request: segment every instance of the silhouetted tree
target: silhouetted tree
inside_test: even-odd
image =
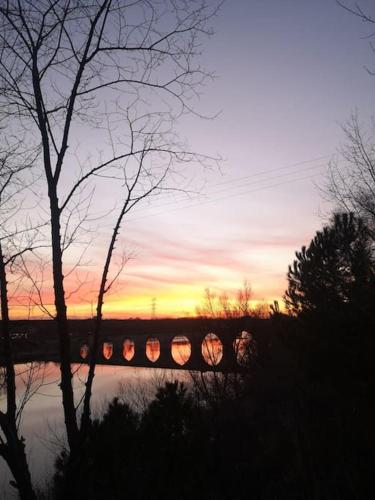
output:
[[[22,181],[24,170],[29,171],[35,158],[34,154],[20,154],[19,149],[20,144],[18,140],[12,143],[6,143],[4,137],[1,137],[0,156],[0,316],[0,352],[4,358],[5,366],[4,372],[5,376],[6,410],[0,412],[0,455],[7,463],[14,478],[12,484],[18,491],[22,499],[32,499],[36,498],[32,485],[26,456],[24,439],[19,433],[19,424],[23,406],[22,398],[17,398],[16,389],[16,372],[13,359],[13,348],[10,327],[9,298],[9,285],[8,280],[9,270],[15,267],[17,260],[26,253],[33,250],[34,244],[35,231],[22,221],[20,226],[15,220],[20,211],[20,198],[27,187]]]
[[[324,190],[330,200],[335,202],[340,211],[353,212],[360,216],[365,222],[373,240],[375,240],[375,162],[374,118],[372,119],[370,128],[366,129],[360,123],[358,116],[355,112],[343,126],[345,143],[339,150],[339,155],[330,162],[329,166],[327,186]],[[372,50],[374,50],[373,39],[374,39],[375,11],[369,2],[349,0],[336,0],[337,4],[352,15],[358,18],[366,26],[371,30],[364,37],[368,42]],[[365,68],[370,76],[374,76],[373,64]]]
[[[301,251],[296,252],[296,259],[289,268],[287,276],[288,280],[288,288],[285,295],[286,308],[294,314],[318,313],[324,315],[334,314],[339,317],[350,311],[359,314],[368,314],[375,300],[375,274],[373,250],[366,226],[361,219],[351,213],[335,214],[331,224],[318,231],[308,247],[302,247]]]
[[[330,201],[334,202],[340,211],[353,212],[365,222],[371,238],[375,241],[375,145],[374,136],[375,128],[373,123],[371,130],[365,132],[361,127],[357,115],[353,115],[343,128],[346,143],[341,148],[336,159],[332,160],[329,165],[327,184],[324,191]]]
[[[213,292],[208,288],[205,289],[202,305],[196,307],[196,315],[203,318],[243,318],[247,317],[260,318],[267,318],[269,315],[269,305],[264,302],[259,302],[254,306],[251,305],[251,300],[253,295],[250,283],[246,278],[243,282],[242,287],[237,290],[233,297],[225,291],[220,294]]]
[[[370,430],[374,416],[371,401],[372,388],[374,381],[373,371],[374,333],[375,276],[373,243],[366,226],[362,219],[352,213],[341,213],[334,216],[331,224],[318,231],[308,247],[296,253],[296,259],[288,270],[288,289],[285,295],[286,306],[290,312],[296,315],[295,320],[285,324],[286,330],[284,337],[289,350],[297,362],[301,397],[296,408],[300,412],[299,419],[303,424],[299,430],[299,444],[302,461],[309,457],[306,472],[311,481],[315,497],[342,498],[346,495],[355,498],[366,498],[372,475],[369,465],[374,443],[373,436]]]
[[[202,163],[207,158],[189,152],[176,135],[175,120],[184,114],[192,111],[191,99],[209,75],[193,59],[200,50],[200,36],[211,34],[208,23],[217,10],[217,2],[207,3],[203,0],[188,2],[181,0],[166,2],[103,0],[97,2],[79,1],[10,1],[0,4],[0,106],[7,115],[14,130],[24,129],[28,142],[41,144],[46,191],[48,196],[55,312],[54,316],[59,339],[62,399],[67,436],[73,463],[79,450],[90,420],[90,400],[104,295],[111,285],[109,269],[123,217],[142,199],[163,189],[165,180],[177,165],[181,166],[194,160]],[[89,182],[110,182],[123,186],[118,216],[108,246],[97,303],[97,320],[81,429],[78,423],[72,380],[64,259],[64,255],[82,228],[92,195],[83,193]],[[103,127],[106,132],[108,149],[98,152],[95,159],[92,154],[92,143],[84,159],[82,141],[103,136]],[[80,153],[72,157],[69,152],[74,132],[80,145]]]

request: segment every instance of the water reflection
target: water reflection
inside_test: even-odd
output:
[[[186,336],[175,336],[172,341],[171,347],[171,351],[172,357],[176,363],[180,365],[184,365],[189,359],[191,355],[191,344],[189,340]]]
[[[219,364],[222,358],[223,354],[223,347],[222,343],[218,337],[218,336],[213,333],[207,334],[202,343],[202,355],[206,363],[211,366],[214,366]]]
[[[160,355],[160,343],[158,339],[156,338],[149,338],[146,343],[146,355],[148,359],[152,362],[156,362]]]
[[[64,417],[62,409],[61,392],[59,385],[61,375],[59,364],[48,363],[16,364],[16,379],[18,400],[23,397],[25,390],[25,382],[29,382],[30,369],[33,369],[33,378],[32,395],[23,409],[20,432],[25,438],[26,451],[32,458],[30,462],[31,473],[35,483],[42,484],[53,475],[56,456],[65,437]],[[155,368],[142,368],[127,366],[98,365],[96,366],[95,389],[93,393],[93,408],[96,413],[100,414],[106,404],[115,396],[119,396],[130,404],[134,409],[143,410],[145,405],[154,397],[158,387],[163,386],[166,381],[180,380],[190,384],[190,374],[180,370],[166,370]],[[88,369],[88,364],[72,365],[75,400],[78,405],[84,392]],[[0,500],[18,498],[9,482],[12,479],[5,461],[0,458]],[[0,394],[0,411],[6,411],[6,405],[5,394],[1,393],[5,388],[4,383]],[[0,388],[3,380],[4,369],[0,366]]]
[[[113,353],[113,344],[110,342],[104,342],[103,345],[103,357],[108,360],[112,357]]]
[[[235,340],[233,344],[234,349],[236,354],[237,361],[239,365],[244,366],[248,364],[250,358],[251,348],[251,343],[252,337],[251,333],[246,331],[242,331],[240,335]]]
[[[125,340],[123,343],[123,356],[125,360],[130,361],[134,357],[135,351],[135,344],[133,340],[129,339],[125,339]]]
[[[80,355],[82,359],[86,359],[88,357],[89,353],[89,348],[88,344],[83,344],[80,348]]]

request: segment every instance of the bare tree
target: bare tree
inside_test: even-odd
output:
[[[336,3],[345,10],[351,14],[356,16],[360,18],[363,22],[371,25],[375,23],[375,17],[369,12],[368,7],[364,8],[362,6],[364,2],[355,1],[351,0],[336,0]]]
[[[251,286],[248,280],[245,279],[241,288],[238,289],[233,300],[226,291],[220,294],[213,293],[209,288],[205,289],[204,298],[202,305],[196,308],[196,312],[197,316],[208,318],[238,318],[248,316],[258,317],[259,315],[257,310],[251,308],[251,301],[252,293]]]
[[[15,130],[26,129],[29,143],[42,144],[44,173],[48,196],[51,237],[55,316],[60,348],[61,387],[67,436],[72,458],[78,455],[83,436],[79,428],[73,390],[64,267],[64,255],[82,228],[86,213],[73,225],[75,214],[92,200],[91,191],[97,185],[114,181],[116,187],[121,179],[124,193],[119,195],[123,201],[107,251],[98,298],[94,349],[85,399],[83,423],[89,421],[89,407],[104,295],[110,286],[109,269],[123,217],[139,201],[166,188],[164,181],[179,167],[196,160],[204,163],[204,157],[192,153],[181,144],[176,133],[176,120],[187,112],[195,112],[190,104],[209,75],[195,62],[195,56],[199,54],[202,35],[209,35],[208,22],[219,7],[202,0],[147,1],[99,0],[94,2],[45,0],[25,1],[10,0],[0,5],[0,107]],[[92,146],[93,140],[102,144],[95,156]]]
[[[250,302],[252,294],[250,283],[246,279],[243,281],[243,285],[242,288],[238,290],[237,295],[237,304],[238,312],[240,316],[249,316],[250,314]]]
[[[168,166],[164,171],[161,177],[153,181],[141,194],[132,194],[137,187],[140,177],[143,173],[147,151],[145,150],[140,157],[137,170],[133,178],[125,181],[125,194],[122,206],[118,214],[115,226],[112,233],[102,273],[101,281],[97,301],[97,312],[95,320],[95,325],[93,337],[93,342],[88,375],[84,397],[83,411],[81,421],[81,431],[84,435],[90,423],[90,404],[92,387],[99,348],[99,341],[103,312],[104,296],[110,289],[122,270],[123,264],[112,279],[108,281],[109,275],[109,270],[116,243],[124,217],[135,205],[159,189],[168,172]]]
[[[19,212],[21,205],[19,195],[25,191],[21,178],[24,171],[30,169],[30,158],[18,154],[19,143],[15,145],[3,144],[0,153],[0,221],[1,225],[0,236],[0,308],[1,312],[0,337],[1,350],[4,358],[4,386],[6,394],[6,412],[0,411],[0,454],[7,463],[14,477],[13,485],[18,489],[21,498],[26,499],[36,498],[31,482],[31,478],[26,457],[24,439],[19,434],[19,421],[26,399],[23,399],[18,407],[16,397],[16,374],[13,357],[12,341],[10,331],[10,324],[8,282],[7,269],[12,266],[19,257],[32,250],[30,235],[35,233],[29,231],[27,227],[19,228],[15,222],[9,224]]]
[[[365,221],[366,225],[369,229],[371,238],[375,241],[375,143],[374,138],[375,127],[374,123],[372,133],[366,133],[362,130],[356,115],[353,115],[343,129],[347,143],[342,147],[339,155],[337,159],[332,161],[329,166],[328,181],[325,190],[331,200],[335,202],[339,209],[348,212],[354,212]]]
[[[359,121],[358,116],[355,112],[343,127],[345,142],[336,159],[332,160],[329,166],[328,181],[324,191],[328,196],[329,200],[334,201],[339,211],[354,212],[364,220],[369,229],[371,238],[375,241],[375,142],[374,138],[375,126],[373,119],[370,128],[364,128]],[[359,19],[371,29],[367,37],[371,50],[375,52],[374,40],[375,13],[370,12],[370,7],[365,2],[348,0],[336,0],[337,4],[342,8]],[[366,67],[369,76],[375,76],[374,68]]]

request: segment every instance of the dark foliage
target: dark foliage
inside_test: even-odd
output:
[[[145,499],[227,499],[264,498],[263,493],[267,491],[272,492],[281,476],[286,472],[287,462],[279,460],[279,456],[285,457],[291,453],[291,444],[283,426],[272,417],[263,414],[261,407],[255,409],[253,405],[248,405],[246,398],[240,398],[222,406],[220,413],[205,405],[198,405],[182,384],[173,382],[158,390],[155,398],[142,415],[138,416],[124,403],[114,399],[102,419],[94,421],[86,445],[85,460],[78,465],[80,481],[74,492],[75,498],[106,499],[134,498]],[[66,499],[66,493],[70,488],[65,472],[69,457],[63,454],[59,457],[55,479],[55,496]]]
[[[368,384],[372,372],[370,368],[374,351],[375,311],[375,274],[374,251],[367,229],[361,219],[351,214],[336,214],[331,225],[318,232],[308,247],[296,253],[297,258],[289,268],[288,277],[289,286],[285,295],[287,308],[297,315],[296,327],[298,332],[292,349],[297,350],[310,379],[324,381],[324,391],[329,392],[330,387],[337,391],[342,402],[346,399],[350,400],[349,396],[357,397]]]
[[[190,392],[178,382],[168,383],[158,391],[155,398],[141,415],[137,415],[124,403],[115,399],[101,419],[93,422],[82,452],[83,460],[73,464],[79,481],[72,491],[67,471],[72,468],[71,457],[62,455],[59,460],[55,480],[55,495],[60,498],[101,499],[142,499],[191,500],[195,499],[312,500],[370,499],[373,486],[371,465],[375,458],[373,391],[375,380],[373,367],[374,347],[374,266],[366,229],[360,220],[349,214],[336,216],[331,226],[318,233],[308,248],[297,253],[297,259],[288,274],[289,284],[287,295],[289,307],[299,315],[285,316],[275,307],[270,330],[256,339],[257,355],[250,357],[248,369],[239,379],[223,378],[216,372],[211,374],[214,379],[198,395]],[[227,385],[236,382],[232,390],[222,391],[222,379]]]
[[[165,384],[142,414],[137,415],[124,402],[114,399],[102,418],[93,422],[83,455],[85,460],[76,465],[80,480],[73,493],[66,493],[70,486],[65,472],[69,456],[60,456],[55,481],[55,495],[60,498],[101,499],[172,499],[176,500],[211,499],[252,499],[256,500],[283,499],[366,499],[371,482],[370,460],[373,453],[373,413],[370,402],[370,385],[363,384],[353,369],[348,375],[342,363],[334,363],[336,374],[332,371],[319,350],[312,351],[310,342],[300,341],[309,336],[295,319],[282,318],[272,335],[261,350],[261,361],[251,369],[251,375],[244,378],[241,390],[234,398],[224,400],[213,408],[202,396],[196,397],[178,382]]]
[[[375,382],[373,369],[375,318],[375,278],[374,251],[368,231],[361,219],[351,214],[337,214],[330,225],[318,232],[308,248],[302,247],[288,273],[288,289],[285,296],[287,308],[297,316],[288,326],[286,338],[289,348],[298,358],[298,370],[303,381],[301,415],[304,456],[309,458],[310,479],[315,498],[368,498],[371,482],[370,464],[375,444],[372,422],[374,417],[372,388]]]
[[[300,252],[296,252],[296,259],[288,269],[288,289],[285,295],[285,300],[288,310],[296,314],[318,313],[322,315],[334,315],[336,319],[346,316],[348,312],[362,315],[367,315],[375,303],[375,269],[373,255],[373,250],[367,229],[362,220],[351,213],[335,214],[331,225],[324,227],[322,231],[318,231],[308,247],[303,246]]]

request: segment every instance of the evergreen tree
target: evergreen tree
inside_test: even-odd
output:
[[[346,318],[348,313],[367,317],[375,303],[375,272],[373,247],[366,226],[363,221],[352,213],[335,214],[331,224],[318,231],[308,247],[303,246],[300,252],[296,252],[296,259],[288,270],[288,289],[285,294],[285,301],[287,309],[292,313],[298,315],[312,313]]]

